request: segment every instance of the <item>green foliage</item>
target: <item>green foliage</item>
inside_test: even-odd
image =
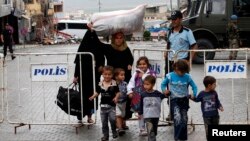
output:
[[[144,31],[143,36],[143,37],[145,41],[149,41],[150,39],[150,32],[148,31]]]

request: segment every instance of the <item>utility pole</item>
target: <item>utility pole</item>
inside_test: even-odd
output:
[[[101,4],[100,0],[98,0],[99,9],[99,13],[101,9]]]
[[[180,0],[177,0],[177,10],[180,10]]]
[[[172,4],[172,0],[170,0],[170,5],[171,13],[173,11]]]

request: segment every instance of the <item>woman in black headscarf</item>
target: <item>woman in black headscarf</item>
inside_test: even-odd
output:
[[[93,123],[91,116],[93,112],[94,106],[94,102],[89,100],[89,96],[90,97],[94,94],[93,85],[93,73],[95,73],[95,86],[97,87],[100,80],[101,71],[103,66],[104,66],[105,60],[103,50],[101,49],[100,42],[96,42],[99,41],[98,37],[95,33],[90,30],[88,30],[83,38],[83,39],[79,47],[77,52],[89,52],[93,53],[95,60],[95,68],[94,70],[92,69],[93,65],[91,56],[89,55],[77,55],[75,59],[75,69],[74,78],[73,82],[78,82],[79,84],[79,89],[81,94],[81,87],[82,87],[83,107],[83,111],[82,115],[78,115],[77,117],[80,123],[81,123],[82,117],[86,116],[87,114],[88,118],[88,123]],[[80,70],[80,58],[81,60],[81,73]]]
[[[131,77],[132,66],[133,64],[134,59],[130,49],[129,48],[126,43],[124,34],[122,32],[118,32],[118,33],[112,35],[111,42],[111,44],[107,44],[103,45],[104,51],[105,49],[104,53],[107,59],[107,64],[114,67],[115,68],[121,68],[125,70],[125,81],[128,83]],[[130,111],[131,107],[131,99],[127,98],[126,107],[126,112],[123,127],[124,129],[128,129],[128,126],[126,126],[126,122],[125,119],[128,119],[132,117],[132,112]]]
[[[122,32],[118,32],[114,34],[113,33],[111,40],[111,44],[107,44],[100,42],[101,41],[97,38],[95,38],[97,43],[100,43],[101,48],[107,60],[107,65],[111,66],[115,68],[121,68],[125,70],[125,81],[128,83],[131,77],[132,66],[133,64],[134,59],[130,49],[129,48],[125,40],[125,36]],[[130,100],[128,97],[126,107],[126,114],[125,118],[128,119],[132,117],[132,113],[130,110]],[[88,25],[89,29],[91,29],[93,34],[96,34],[96,32],[92,30],[93,25],[91,23],[89,24]],[[124,122],[124,127],[125,129],[128,128]]]

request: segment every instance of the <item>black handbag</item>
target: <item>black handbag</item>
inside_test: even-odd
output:
[[[81,97],[79,91],[77,91],[76,85],[72,83],[72,84],[69,85],[68,88],[65,88],[61,86],[59,88],[56,101],[55,102],[65,113],[76,116],[79,115],[81,115]],[[70,106],[68,103],[68,97],[69,98]],[[73,84],[73,87],[70,86]]]

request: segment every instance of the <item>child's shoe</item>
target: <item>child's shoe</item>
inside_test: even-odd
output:
[[[103,137],[102,136],[101,141],[109,141],[109,137]]]
[[[121,127],[124,129],[122,130],[129,130],[129,128],[130,127],[126,126]]]
[[[143,136],[147,136],[147,131],[143,130],[140,130],[140,134],[138,135]]]
[[[77,124],[78,122],[78,124],[82,124],[82,120],[78,120]]]
[[[121,129],[118,129],[118,133],[120,137],[121,136],[125,134],[125,130]]]
[[[116,133],[117,134],[113,134],[113,139],[114,139],[118,138],[118,134]]]
[[[11,57],[13,61],[16,57],[14,55],[11,56]]]

